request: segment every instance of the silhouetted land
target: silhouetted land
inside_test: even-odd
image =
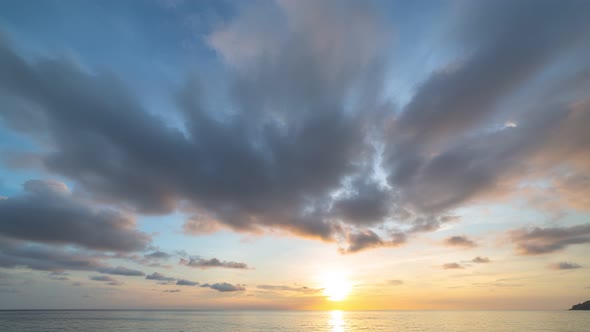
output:
[[[583,303],[577,304],[573,306],[572,307],[570,310],[590,310],[590,300]]]

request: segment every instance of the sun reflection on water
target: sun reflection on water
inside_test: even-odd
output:
[[[343,312],[340,310],[334,310],[330,312],[330,317],[329,324],[332,332],[343,332],[345,329],[345,322],[343,318]]]

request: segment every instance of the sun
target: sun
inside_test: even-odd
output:
[[[346,279],[344,275],[340,274],[333,273],[331,274],[326,274],[323,278],[323,292],[328,300],[337,302],[345,300],[350,292],[353,285]]]

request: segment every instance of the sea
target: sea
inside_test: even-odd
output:
[[[554,332],[590,332],[590,311],[350,311],[130,311],[77,311],[0,311],[0,331],[13,332],[58,332],[129,332],[133,331],[160,332],[210,331],[215,332],[238,331],[242,332],[259,331],[329,331],[333,332],[352,331],[417,331],[439,332],[443,331],[460,332],[509,332],[529,332],[533,331]]]

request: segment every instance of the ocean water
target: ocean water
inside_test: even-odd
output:
[[[330,331],[334,332],[349,331],[428,331],[437,332],[446,331],[459,332],[476,331],[505,332],[524,331],[586,332],[590,331],[590,311],[390,311],[0,311],[0,331],[15,332],[35,331],[86,332],[145,331],[149,332],[212,331],[218,332],[235,331],[247,332],[254,331]]]

